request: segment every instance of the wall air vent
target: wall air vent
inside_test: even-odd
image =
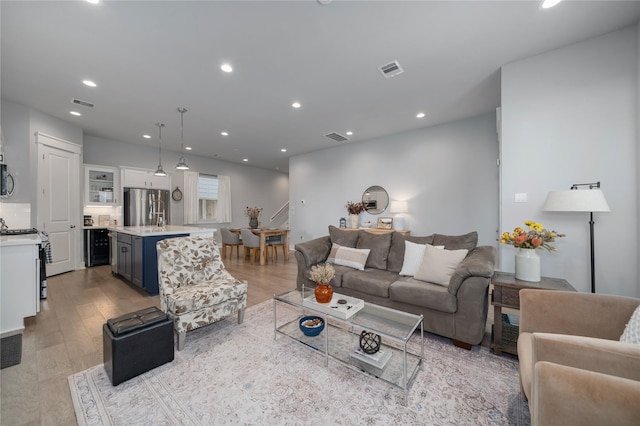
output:
[[[80,105],[85,107],[94,108],[95,105],[89,102],[88,102],[73,98],[72,101],[73,104]]]
[[[397,61],[393,61],[393,62],[378,67],[378,69],[382,74],[387,79],[398,75],[404,72],[403,70]]]
[[[325,136],[335,141],[340,142],[346,141],[349,139],[348,138],[336,132],[334,132],[324,135]]]

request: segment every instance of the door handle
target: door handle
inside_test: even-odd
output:
[[[71,227],[72,229],[77,227],[74,225],[70,225],[70,229]]]

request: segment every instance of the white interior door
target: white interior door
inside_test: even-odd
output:
[[[37,134],[38,150],[38,207],[39,229],[48,232],[52,253],[52,263],[47,265],[47,277],[76,269],[76,262],[78,246],[78,239],[82,228],[78,227],[80,206],[79,201],[79,191],[80,146],[41,134]]]

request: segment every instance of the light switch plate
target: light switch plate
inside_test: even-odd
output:
[[[523,203],[527,202],[527,193],[516,193],[515,196],[515,202],[518,203]]]

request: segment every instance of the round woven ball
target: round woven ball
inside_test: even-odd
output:
[[[379,351],[381,344],[381,336],[371,332],[363,331],[360,335],[359,344],[362,351],[368,354],[374,354]]]

